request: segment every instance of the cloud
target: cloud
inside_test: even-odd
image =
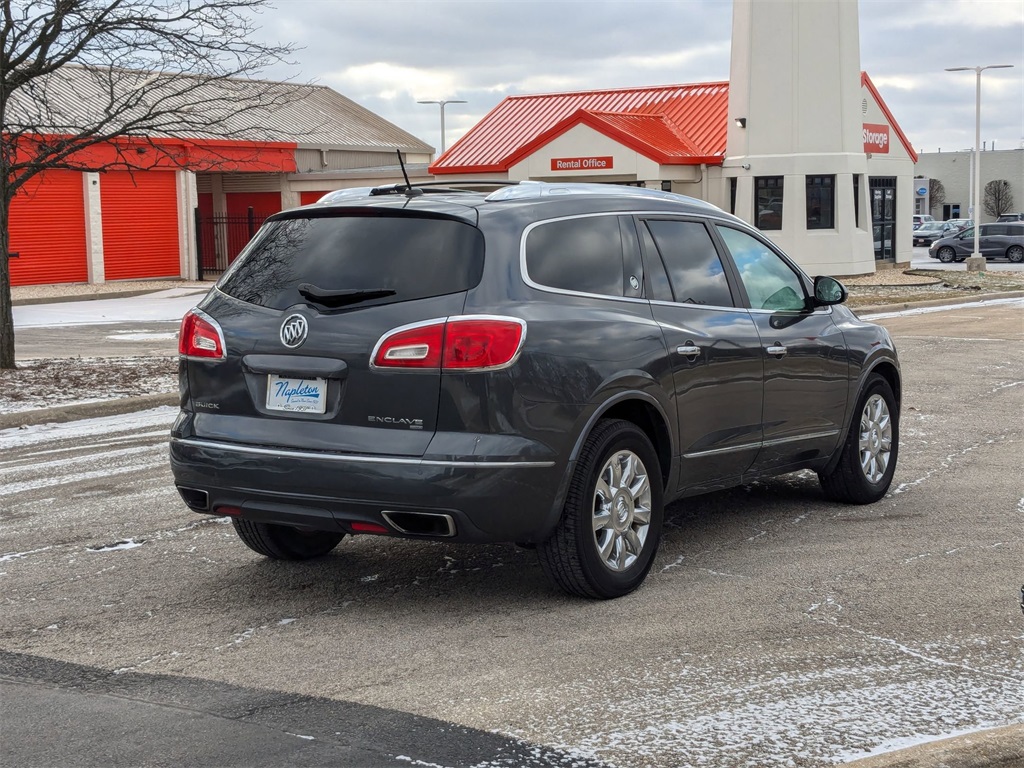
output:
[[[346,68],[340,71],[326,73],[323,78],[324,84],[331,86],[353,99],[370,98],[392,100],[402,97],[407,97],[413,100],[447,98],[457,90],[455,72],[438,69],[425,69],[378,61]]]

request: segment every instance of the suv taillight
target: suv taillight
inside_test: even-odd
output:
[[[192,309],[183,316],[179,333],[178,346],[179,355],[196,358],[219,359],[225,359],[225,346],[223,334],[218,323],[200,310]]]
[[[404,369],[432,369],[468,371],[492,370],[510,365],[516,359],[525,338],[526,322],[516,318],[493,316],[461,316],[395,329],[380,339],[373,353],[372,365],[377,368]]]

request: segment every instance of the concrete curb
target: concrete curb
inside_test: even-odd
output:
[[[856,760],[845,764],[846,768],[1011,768],[1024,766],[1024,724],[1017,724],[935,741],[892,752]]]
[[[1011,291],[1007,292],[978,294],[970,294],[960,297],[892,303],[854,307],[849,308],[860,317],[867,314],[904,311],[909,309],[933,307],[952,306],[1009,298],[1024,298],[1024,291]]]
[[[124,414],[164,406],[177,406],[179,402],[179,393],[160,393],[112,400],[73,404],[6,414],[0,414],[0,429],[7,429],[51,423],[63,423],[77,420]]]

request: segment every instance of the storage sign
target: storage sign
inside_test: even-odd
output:
[[[863,124],[863,148],[865,153],[870,153],[887,154],[889,151],[890,127],[886,124]]]
[[[608,156],[604,157],[586,157],[564,158],[551,158],[551,171],[567,171],[608,170],[613,168],[613,157]]]

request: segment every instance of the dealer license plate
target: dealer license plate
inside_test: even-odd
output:
[[[320,378],[289,378],[269,373],[266,406],[269,410],[325,414],[326,406],[327,380]]]

